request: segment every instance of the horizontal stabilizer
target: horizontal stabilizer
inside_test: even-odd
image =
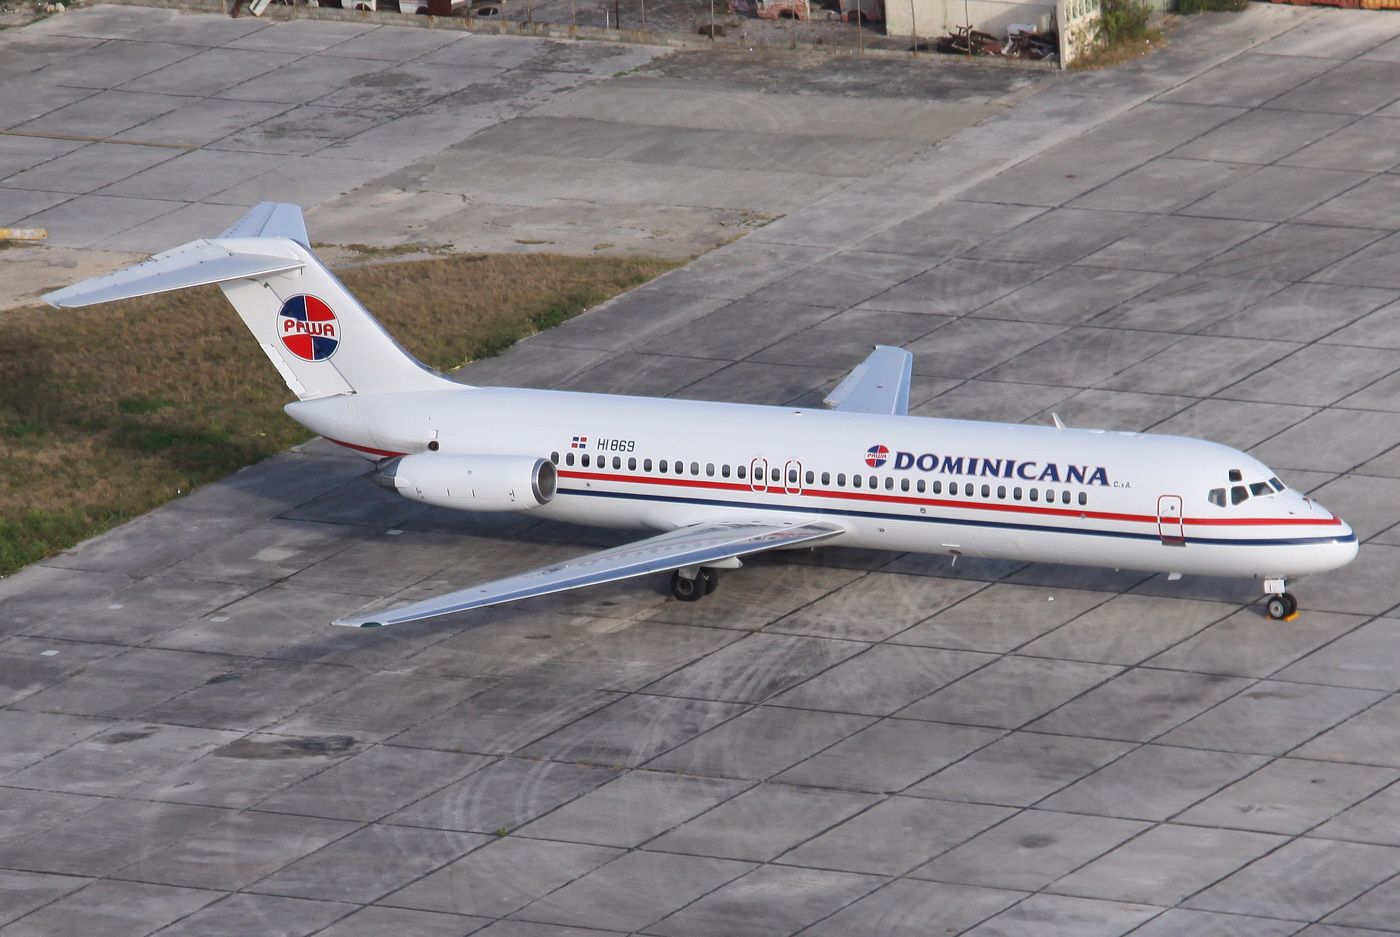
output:
[[[498,604],[690,566],[708,565],[730,558],[834,538],[846,531],[838,525],[817,521],[783,524],[762,520],[705,524],[685,527],[647,539],[587,555],[539,569],[396,608],[337,620],[333,624],[357,627],[376,627],[409,622]]]
[[[913,355],[909,352],[896,346],[877,345],[873,352],[844,379],[823,401],[829,407],[839,411],[891,415],[907,415],[912,372]]]
[[[224,238],[285,237],[295,241],[307,248],[311,247],[301,208],[294,204],[265,201],[260,203],[219,237]]]
[[[96,277],[44,295],[44,301],[58,308],[71,308],[247,278],[263,277],[302,268],[305,262],[293,252],[278,257],[276,241],[256,241],[259,253],[237,250],[216,242],[201,239],[156,255],[146,261],[105,276]]]

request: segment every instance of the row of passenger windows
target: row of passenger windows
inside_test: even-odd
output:
[[[944,482],[884,476],[807,471],[800,476],[806,486],[820,485],[828,487],[894,491],[939,495],[944,493]],[[658,474],[674,474],[680,476],[734,478],[752,483],[765,481],[794,488],[799,484],[799,469],[787,467],[785,480],[783,471],[776,467],[769,469],[767,479],[762,478],[762,469],[755,469],[750,479],[747,466],[690,462],[687,469],[686,462],[661,459],[654,464]],[[1070,504],[1087,505],[1087,492],[1079,491],[1076,496],[1069,490],[998,485],[984,484],[980,484],[980,497],[988,499]],[[629,457],[583,454],[568,452],[563,455],[565,466],[621,470],[653,472],[653,459]],[[978,485],[971,482],[948,482],[947,494],[974,497],[978,495]],[[550,459],[558,466],[561,454],[553,452]]]

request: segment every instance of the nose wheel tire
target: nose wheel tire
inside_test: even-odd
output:
[[[672,594],[677,600],[687,602],[695,602],[704,596],[714,592],[718,584],[718,571],[707,567],[702,567],[694,578],[687,578],[681,575],[679,570],[672,572],[670,585]]]
[[[1285,593],[1270,595],[1266,603],[1266,611],[1269,618],[1277,621],[1286,620],[1297,612],[1298,607],[1296,598],[1290,593]]]

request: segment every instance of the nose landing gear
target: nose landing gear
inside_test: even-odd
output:
[[[1292,621],[1298,616],[1298,604],[1296,598],[1290,593],[1286,591],[1286,580],[1278,579],[1276,580],[1265,580],[1265,592],[1269,593],[1265,607],[1267,616],[1272,620],[1281,621]]]

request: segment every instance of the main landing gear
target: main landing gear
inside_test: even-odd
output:
[[[711,567],[684,567],[673,572],[670,581],[672,595],[680,601],[693,602],[714,592],[718,585],[719,571]]]
[[[1290,593],[1286,591],[1286,582],[1282,579],[1275,580],[1265,580],[1265,592],[1269,593],[1265,606],[1267,615],[1270,619],[1278,621],[1290,621],[1296,618],[1298,614],[1298,604],[1296,598]]]

